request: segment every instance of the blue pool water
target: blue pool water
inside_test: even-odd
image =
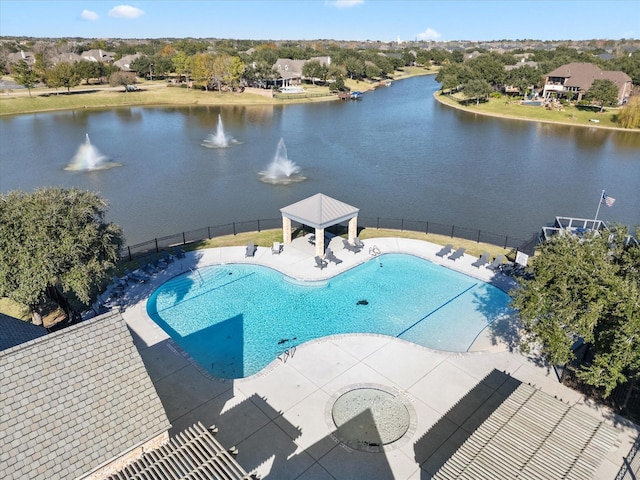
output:
[[[208,372],[217,377],[229,379],[246,377],[257,373],[285,351],[310,340],[334,334],[355,333],[374,333],[398,337],[434,349],[463,352],[467,351],[479,333],[495,319],[510,313],[508,295],[494,286],[411,255],[385,254],[325,282],[297,282],[274,270],[256,265],[238,264],[211,266],[177,276],[160,286],[150,297],[147,304],[147,314]]]

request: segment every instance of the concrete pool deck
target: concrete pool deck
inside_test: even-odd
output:
[[[395,338],[378,335],[338,335],[307,342],[252,377],[231,381],[220,381],[207,375],[181,352],[170,339],[146,314],[146,300],[154,288],[175,275],[206,265],[249,262],[272,267],[301,281],[325,279],[372,258],[374,245],[382,253],[410,253],[489,282],[508,291],[512,280],[483,267],[477,268],[471,265],[477,258],[466,255],[455,261],[435,256],[441,246],[417,240],[394,238],[369,239],[359,254],[344,250],[341,237],[332,239],[329,245],[342,264],[331,263],[322,270],[315,266],[314,247],[307,238],[298,238],[279,254],[273,254],[270,247],[259,247],[253,257],[245,258],[245,246],[220,248],[189,252],[184,259],[177,260],[147,283],[127,288],[123,316],[129,327],[175,433],[198,421],[219,427],[218,440],[227,447],[238,446],[238,462],[247,470],[269,479],[429,479],[486,417],[486,410],[503,400],[514,383],[527,383],[616,427],[619,441],[601,463],[593,478],[614,478],[639,431],[637,426],[590,402],[578,393],[558,383],[554,371],[542,366],[536,358],[517,353],[515,327],[510,321],[496,329],[486,329],[467,354],[435,351]],[[340,393],[357,386],[374,386],[394,392],[409,400],[411,407],[411,426],[403,437],[377,453],[351,449],[340,442],[331,419],[331,405]]]

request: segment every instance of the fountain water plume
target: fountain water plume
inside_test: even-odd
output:
[[[108,157],[102,155],[98,149],[92,145],[88,134],[87,132],[85,142],[80,145],[77,152],[69,164],[65,168],[65,170],[72,171],[86,171],[103,170],[117,166],[121,166],[121,164],[109,161]]]
[[[229,148],[231,143],[239,143],[234,139],[230,136],[225,133],[221,116],[219,113],[218,118],[218,122],[216,132],[207,136],[203,142],[202,145],[209,148]]]
[[[263,182],[273,184],[287,184],[304,181],[307,178],[301,175],[301,168],[288,158],[287,149],[283,137],[279,141],[274,159],[268,166],[266,170],[259,173]]]

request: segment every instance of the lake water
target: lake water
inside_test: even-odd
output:
[[[320,192],[360,208],[361,217],[383,217],[453,224],[527,239],[557,215],[594,218],[601,190],[618,200],[611,208],[602,207],[598,219],[640,225],[640,134],[485,117],[441,106],[431,95],[440,88],[431,75],[394,82],[393,86],[366,93],[360,100],[281,106],[116,108],[111,110],[44,113],[0,118],[0,191],[29,190],[43,186],[74,186],[98,192],[110,202],[109,219],[123,226],[128,244],[208,226],[262,218],[280,218],[280,208]],[[284,139],[289,159],[299,166],[306,180],[288,185],[274,185],[262,182],[259,174],[273,161],[280,139]],[[92,172],[65,170],[88,135],[101,154],[123,166]],[[235,140],[227,149],[203,147],[204,140],[216,132],[220,116],[226,134]]]

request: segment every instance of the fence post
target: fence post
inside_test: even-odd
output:
[[[377,229],[379,229],[379,217],[377,217],[376,228]]]
[[[425,234],[428,234],[429,232],[429,222],[426,222],[426,225]]]
[[[236,233],[236,226],[234,221],[233,223],[233,234],[235,237]]]
[[[506,250],[508,243],[508,235],[505,236],[505,242],[504,247]]]
[[[259,233],[261,231],[260,226],[260,221],[261,220],[257,219],[257,228]]]
[[[159,253],[158,242],[157,238],[153,239],[155,240],[156,253]]]
[[[404,227],[404,220],[402,217],[401,222],[401,231],[403,231]]]
[[[183,245],[187,244],[186,243],[186,241],[185,232],[182,232],[183,240]]]
[[[208,237],[209,241],[211,239],[210,226],[207,227],[208,233]]]
[[[128,252],[129,262],[133,261],[132,260],[131,250],[129,246],[127,248]]]
[[[451,234],[451,238],[454,238],[454,230],[455,226],[453,225],[452,224]]]
[[[477,243],[480,243],[481,230],[479,228],[478,232]]]

